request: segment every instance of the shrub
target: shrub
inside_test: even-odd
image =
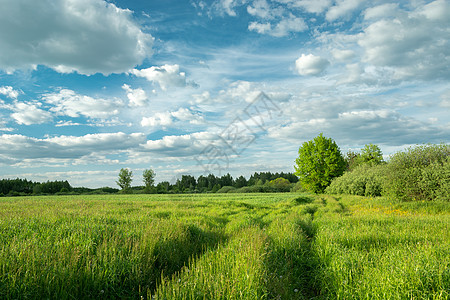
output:
[[[387,166],[385,191],[387,196],[391,196],[404,201],[417,200],[429,200],[438,199],[449,200],[449,191],[450,145],[440,144],[438,145],[424,145],[412,147],[403,152],[398,152],[392,156]]]
[[[290,192],[306,192],[306,190],[302,185],[300,181],[299,181],[295,183],[290,190]]]
[[[266,184],[267,186],[272,188],[276,191],[281,192],[288,192],[290,191],[291,185],[290,181],[284,178],[279,177],[279,178],[272,180]]]
[[[221,188],[216,192],[219,193],[226,193],[231,192],[235,190],[236,190],[236,188],[232,186],[225,186]]]
[[[341,177],[336,177],[326,189],[326,193],[331,194],[345,194],[365,196],[381,196],[385,180],[385,175],[386,165],[371,166],[368,164],[364,164],[355,168],[353,171],[344,173]]]

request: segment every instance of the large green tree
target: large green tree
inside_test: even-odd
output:
[[[342,175],[346,167],[346,164],[339,148],[332,138],[325,138],[322,133],[310,141],[303,143],[298,152],[299,156],[296,160],[295,173],[299,178],[299,180],[304,188],[315,193],[322,193],[329,184],[333,178]]]

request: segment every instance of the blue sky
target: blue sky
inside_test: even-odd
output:
[[[367,143],[378,144],[386,156],[414,144],[450,142],[450,1],[277,0],[153,1],[53,0],[3,0],[0,15],[0,161],[0,178],[25,178],[38,181],[67,179],[74,186],[114,186],[120,168],[128,167],[134,172],[134,185],[142,184],[142,170],[152,168],[156,171],[158,181],[171,181],[183,174],[199,175],[210,172],[220,175],[229,172],[234,176],[251,174],[256,171],[292,171],[299,146],[322,132],[336,141],[343,152],[360,149]]]

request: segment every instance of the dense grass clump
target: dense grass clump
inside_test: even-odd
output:
[[[0,199],[0,299],[95,299],[99,298],[144,299],[419,299],[448,299],[450,287],[450,203],[445,201],[437,202],[396,202],[383,198],[277,193],[271,194],[148,195],[69,196],[6,198]]]
[[[334,299],[448,299],[450,295],[450,220],[448,203],[444,211],[438,209],[443,215],[433,215],[426,213],[427,209],[398,204],[370,199],[353,198],[348,215],[344,218],[336,214],[329,214],[317,222],[318,229],[313,247],[321,266],[316,272],[322,291],[327,295],[332,295]]]

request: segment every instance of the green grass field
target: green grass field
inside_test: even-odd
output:
[[[0,299],[81,299],[86,298],[171,299],[450,299],[450,202],[394,202],[384,198],[369,199],[364,197],[316,195],[286,193],[280,194],[133,195],[25,197],[0,198]]]

